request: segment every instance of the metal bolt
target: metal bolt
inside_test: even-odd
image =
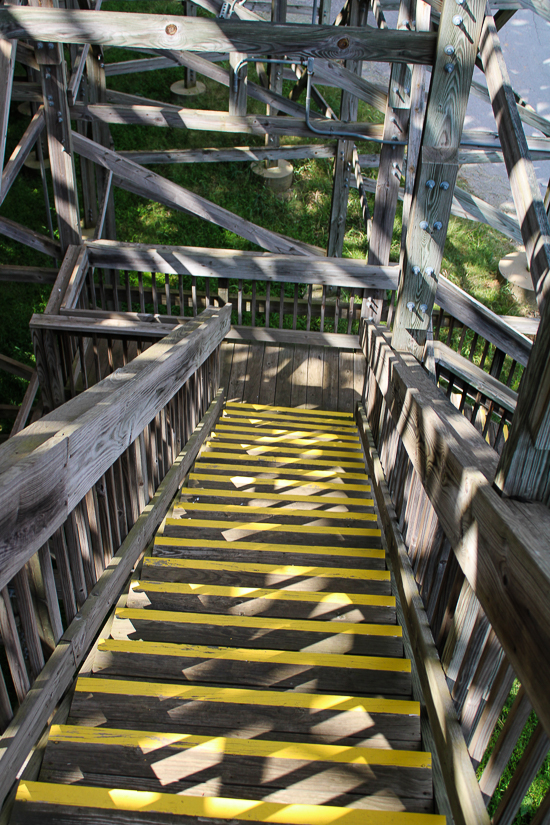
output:
[[[43,47],[43,43],[41,42],[37,42],[36,44],[36,48],[38,49],[42,49]]]
[[[53,50],[54,48],[54,43],[50,42],[48,42],[48,49]]]
[[[51,72],[48,68],[45,72],[45,77],[46,79],[50,79],[51,77]]]
[[[434,227],[434,231],[438,231],[442,229],[443,227],[443,223],[440,221],[435,221],[434,224],[433,229]]]
[[[448,190],[450,185],[449,182],[445,181],[441,181],[439,189],[446,191]]]
[[[422,313],[426,313],[428,308],[426,304],[421,304],[420,306],[420,310]]]
[[[53,97],[52,95],[48,95],[47,98],[49,106],[52,107],[54,106],[54,102]]]
[[[397,161],[393,161],[392,163],[392,167],[395,169],[399,168],[398,167],[398,165]]]
[[[57,115],[57,119],[58,123],[63,123],[63,117],[61,112],[58,112]]]
[[[420,275],[421,271],[420,267],[418,266],[413,266],[412,269],[412,273],[416,276]]]
[[[421,221],[419,225],[420,229],[427,231],[429,230],[429,225],[427,221]]]
[[[444,50],[445,54],[449,56],[453,55],[455,52],[454,46],[450,44],[444,48]]]
[[[456,0],[457,5],[462,6],[465,4],[465,0]]]
[[[460,15],[457,15],[453,16],[452,21],[453,25],[460,27],[463,25],[463,17]]]
[[[445,72],[450,74],[451,73],[454,71],[454,65],[451,63],[446,63],[444,67]]]
[[[436,185],[435,180],[431,179],[430,179],[426,181],[426,187],[428,190],[432,190],[434,189]]]
[[[415,306],[414,302],[408,302],[407,305],[407,309],[411,312],[413,312],[415,308]]]
[[[395,86],[394,88],[393,86],[393,93],[397,95],[398,93],[399,95],[399,87]]]
[[[432,277],[434,274],[434,269],[431,267],[427,267],[425,271],[425,275],[428,277]]]

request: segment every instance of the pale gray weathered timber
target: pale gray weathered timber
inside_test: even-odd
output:
[[[456,825],[489,825],[489,819],[477,781],[461,727],[452,700],[430,628],[424,605],[420,596],[407,550],[398,523],[393,504],[374,443],[364,408],[360,403],[357,409],[356,418],[366,457],[369,476],[372,482],[378,508],[388,546],[389,561],[394,576],[418,675],[441,768],[447,796]]]
[[[2,525],[0,544],[0,589],[66,519],[68,515],[89,489],[138,436],[146,425],[221,342],[230,327],[230,307],[219,310],[207,309],[200,318],[174,330],[171,334],[129,364],[64,406],[62,421],[58,409],[0,447],[0,517]],[[163,353],[163,360],[154,360]]]
[[[192,149],[176,150],[154,150],[148,151],[136,150],[120,151],[119,155],[142,165],[155,164],[189,163],[204,162],[249,162],[253,161],[287,159],[285,160],[308,159],[333,158],[336,150],[335,144],[319,145],[312,145],[273,147],[247,147]]]
[[[260,253],[227,249],[215,249],[195,247],[139,244],[106,241],[86,242],[90,262],[93,266],[172,274],[188,274],[199,277],[216,277],[279,282],[324,284],[363,288],[369,286],[395,290],[398,277],[398,267],[394,263],[384,267],[368,266],[363,260],[349,259],[310,258],[306,266],[297,255]]]
[[[411,355],[397,353],[390,348],[381,328],[368,325],[364,345],[370,366],[409,456],[463,571],[497,635],[545,730],[550,731],[550,697],[544,687],[550,677],[550,606],[547,596],[550,586],[550,562],[546,548],[550,527],[550,513],[543,506],[533,503],[519,505],[501,498],[491,484],[497,456],[470,423],[445,400]]]
[[[325,333],[299,330],[275,329],[259,327],[232,326],[226,336],[226,340],[234,342],[254,341],[269,344],[293,344],[299,346],[329,347],[338,349],[342,351],[352,351],[359,348],[359,340],[357,336],[340,333]]]
[[[128,160],[124,159],[116,153],[76,133],[73,133],[74,147],[79,153],[113,172],[115,184],[138,195],[155,200],[192,215],[197,216],[228,229],[270,251],[309,256],[323,256],[322,250],[263,228],[238,216],[198,195]]]
[[[44,110],[42,105],[33,117],[21,139],[13,151],[2,172],[0,188],[0,204],[3,202],[13,183],[20,171],[29,154],[43,130],[45,125]]]
[[[151,540],[158,526],[164,517],[181,482],[191,467],[203,443],[215,425],[222,408],[223,391],[219,390],[202,421],[200,422],[112,560],[100,577],[77,616],[69,626],[43,670],[23,702],[16,715],[0,740],[0,807],[29,752],[88,652],[89,648],[137,561]]]
[[[502,407],[511,413],[515,412],[517,401],[517,393],[509,388],[466,358],[453,350],[441,341],[435,340],[433,343],[435,359],[437,363],[451,371],[455,375],[486,396],[496,402],[497,407]]]
[[[328,59],[362,59],[382,62],[433,63],[436,37],[433,33],[402,32],[392,31],[379,32],[368,28],[346,28],[346,37],[342,39],[342,31],[330,26],[307,27],[289,24],[277,24],[277,41],[273,37],[273,29],[269,23],[198,18],[183,18],[175,16],[148,14],[133,15],[127,13],[14,7],[0,9],[0,34],[12,38],[63,43],[86,43],[133,48],[146,47],[192,51],[224,52],[239,51],[251,56],[320,57]]]
[[[0,266],[0,282],[5,281],[12,282],[53,284],[57,278],[58,269],[51,267],[37,267],[13,265],[4,264]]]
[[[57,259],[62,259],[61,245],[58,241],[42,234],[29,229],[6,217],[0,216],[0,233],[29,247]]]

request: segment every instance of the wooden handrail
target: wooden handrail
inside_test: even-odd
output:
[[[4,587],[62,523],[91,487],[135,439],[184,383],[220,344],[230,327],[230,308],[219,309],[209,308],[197,319],[176,329],[129,364],[79,396],[24,430],[0,448],[0,589]]]

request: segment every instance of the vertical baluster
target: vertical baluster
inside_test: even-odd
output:
[[[326,285],[323,285],[322,290],[321,308],[320,321],[320,332],[324,332],[325,313],[326,307]]]
[[[25,643],[27,652],[31,679],[35,679],[42,669],[45,663],[36,619],[35,608],[30,587],[27,566],[23,566],[13,578],[12,583],[15,593],[18,611],[25,639]]]
[[[138,287],[140,308],[140,312],[144,314],[145,312],[145,298],[143,278],[143,273],[139,271],[138,276]]]
[[[172,315],[172,310],[170,290],[170,276],[167,272],[165,275],[165,293],[167,313],[168,317]]]
[[[192,280],[192,284],[191,289],[192,297],[193,317],[197,317],[197,279],[193,275]]]
[[[265,312],[265,327],[268,328],[270,327],[270,309],[271,287],[271,282],[268,281],[266,284]]]
[[[14,615],[7,586],[0,591],[0,634],[4,643],[5,652],[18,701],[22,702],[30,687],[30,683],[18,634]]]
[[[284,300],[285,296],[284,287],[284,283],[281,283],[279,289],[280,289],[279,298],[279,328],[281,329],[283,328],[284,310]]]
[[[178,283],[179,305],[179,314],[182,318],[185,314],[184,296],[183,287],[183,274],[179,273],[178,276]]]
[[[242,325],[243,321],[243,280],[239,278],[238,285],[237,307],[238,325]]]

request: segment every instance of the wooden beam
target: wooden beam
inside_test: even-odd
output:
[[[273,134],[281,136],[294,136],[319,139],[318,135],[309,129],[304,119],[296,117],[259,115],[231,116],[226,112],[206,110],[180,109],[176,106],[164,105],[85,104],[77,103],[71,110],[71,116],[76,119],[92,121],[97,120],[107,123],[153,125],[164,128],[169,127],[182,129],[251,134],[262,136]],[[341,121],[327,120],[323,128],[326,133],[325,140],[331,138],[334,133],[357,132],[364,135],[366,141],[371,137],[382,137],[382,126],[370,123],[345,123]]]
[[[493,19],[487,15],[481,39],[481,55],[514,199],[541,316],[541,322],[532,353],[520,386],[517,409],[512,422],[509,437],[504,447],[495,480],[496,485],[507,496],[539,501],[550,507],[550,370],[548,356],[550,343],[550,226],[527,147]]]
[[[73,10],[43,9],[14,6],[0,9],[0,32],[4,37],[63,43],[87,43],[132,48],[146,47],[192,51],[224,52],[239,51],[251,56],[312,57],[365,60],[381,62],[433,63],[436,37],[431,33],[384,31],[350,27],[343,39],[341,31],[332,26],[310,26],[279,24],[277,28],[277,41],[273,37],[273,29],[270,23],[198,18],[194,19],[163,15]]]
[[[0,85],[0,170],[3,170],[7,136],[13,78],[16,58],[16,41],[9,39],[0,34],[0,77],[4,78]]]
[[[353,351],[359,348],[359,341],[358,336],[341,333],[324,333],[301,330],[279,329],[256,327],[232,326],[225,340],[236,342],[258,342],[267,344],[280,345],[327,347],[335,348],[341,351]]]
[[[31,378],[21,405],[18,412],[9,437],[11,438],[23,429],[26,425],[34,401],[39,388],[38,375],[36,370],[33,370]]]
[[[62,258],[60,242],[50,238],[25,227],[8,218],[0,216],[0,233],[27,246],[54,258],[58,259]]]
[[[53,284],[56,279],[58,271],[56,268],[40,267],[0,265],[0,282],[31,283]]]
[[[465,10],[448,0],[444,5],[441,13],[436,54],[426,112],[425,124],[408,228],[404,244],[402,276],[396,302],[393,343],[398,350],[407,350],[422,358],[433,306],[458,168],[457,155],[462,136],[463,125],[485,9],[485,0],[471,0]]]
[[[447,797],[455,825],[489,825],[489,819],[449,689],[429,624],[424,605],[420,596],[407,550],[400,529],[380,460],[376,450],[364,408],[358,404],[356,419],[363,444],[378,509],[383,525],[388,548],[389,560],[403,612],[415,664],[440,765]]]
[[[175,329],[163,340],[103,381],[30,427],[16,439],[12,439],[0,448],[0,511],[3,528],[0,543],[0,589],[6,585],[20,568],[63,522],[88,490],[139,435],[147,424],[222,341],[230,326],[230,307],[217,310],[208,308],[199,318]]]
[[[202,445],[215,426],[223,406],[223,390],[220,389],[202,420],[198,425],[110,563],[102,574],[76,617],[70,624],[44,668],[24,700],[16,715],[0,739],[0,802],[1,806],[36,740],[40,735],[50,716],[68,688],[136,563],[153,537],[185,476],[189,471]]]
[[[550,561],[547,550],[550,533],[550,512],[539,504],[524,504],[502,499],[491,483],[498,456],[469,422],[442,396],[413,356],[393,351],[382,329],[368,324],[363,345],[375,381],[384,397],[394,423],[460,565],[500,641],[517,677],[525,688],[536,712],[546,731],[550,731],[550,696],[546,688],[550,675]],[[368,396],[368,404],[375,404],[374,394]]]
[[[0,188],[0,204],[3,202],[17,176],[29,154],[43,130],[45,125],[44,110],[43,106],[41,106],[31,120],[21,139],[13,151],[2,172]]]
[[[213,277],[293,283],[309,283],[331,286],[341,285],[352,288],[364,288],[375,285],[385,289],[395,289],[398,277],[398,266],[394,264],[383,267],[367,265],[363,260],[349,259],[310,258],[306,267],[296,255],[270,254],[224,249],[143,244],[101,241],[87,243],[90,264],[95,267],[172,274],[182,274],[208,278]]]
[[[28,380],[31,378],[35,371],[32,367],[21,363],[5,355],[0,354],[0,370],[6,371],[10,373]]]
[[[317,145],[313,144],[306,145],[282,146],[278,148],[260,147],[211,148],[199,149],[167,150],[155,150],[147,151],[137,150],[119,151],[121,156],[142,165],[157,164],[219,162],[247,162],[265,160],[288,159],[286,160],[333,158],[336,150],[336,144]]]
[[[225,228],[249,240],[270,251],[309,256],[321,256],[323,251],[309,245],[289,238],[261,227],[240,217],[196,194],[134,163],[80,135],[73,133],[74,146],[78,153],[113,172],[115,185],[141,196],[152,199],[189,214],[200,217]]]

